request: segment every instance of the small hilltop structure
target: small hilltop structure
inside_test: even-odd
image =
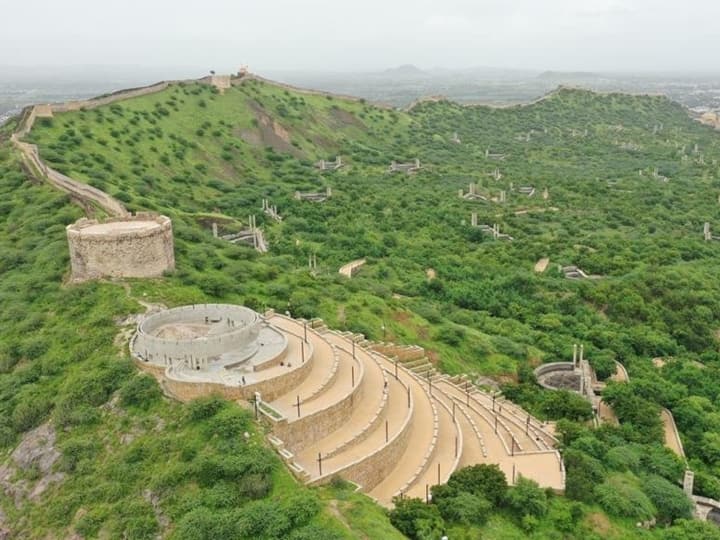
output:
[[[705,222],[703,228],[703,237],[705,241],[720,240],[720,236],[714,236],[711,231],[711,227],[709,222]]]
[[[500,232],[500,225],[496,223],[492,225],[482,224],[478,224],[478,216],[477,212],[471,212],[471,227],[478,228],[484,233],[492,236],[494,240],[506,240],[511,241],[515,239],[511,235],[504,233]]]
[[[324,202],[332,197],[332,189],[328,185],[324,192],[304,192],[296,191],[294,197],[297,200],[303,201],[318,202]]]
[[[237,244],[241,243],[252,246],[256,250],[261,253],[266,253],[268,250],[268,245],[261,229],[257,227],[255,214],[248,216],[248,227],[244,228],[237,232],[219,235],[218,231],[217,224],[213,222],[213,236],[232,243]]]
[[[393,173],[399,172],[408,174],[416,172],[421,169],[421,165],[420,160],[416,158],[416,159],[410,162],[403,163],[399,163],[392,161],[389,167],[388,172]]]
[[[466,194],[461,188],[458,192],[459,197],[471,201],[476,201],[487,202],[487,197],[486,197],[478,192],[478,186],[474,183],[470,183],[468,186],[468,191]]]
[[[501,161],[506,159],[506,154],[500,153],[492,153],[488,147],[485,152],[485,158],[488,159],[493,160],[497,160]]]
[[[270,204],[268,199],[262,199],[262,207],[263,213],[267,215],[272,219],[276,221],[281,222],[283,218],[278,212],[277,206]]]
[[[333,171],[341,168],[344,164],[342,160],[341,156],[336,156],[335,161],[327,161],[322,159],[315,164],[316,167],[322,171]]]

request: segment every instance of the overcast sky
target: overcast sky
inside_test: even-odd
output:
[[[0,65],[118,64],[156,66],[190,66],[229,72],[246,63],[255,72],[284,69],[373,70],[411,63],[426,68],[487,66],[544,70],[715,71],[720,47],[720,0],[333,0],[0,0]]]

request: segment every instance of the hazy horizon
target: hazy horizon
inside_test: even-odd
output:
[[[481,66],[516,70],[660,73],[712,73],[711,53],[720,49],[720,36],[715,25],[720,16],[720,4],[704,0],[690,0],[679,7],[677,2],[644,0],[560,0],[503,2],[499,0],[386,1],[269,0],[263,3],[242,4],[225,0],[208,0],[198,9],[197,4],[184,1],[157,0],[151,3],[132,0],[99,9],[91,0],[30,0],[1,7],[4,20],[13,22],[0,34],[0,66],[56,66],[83,65],[194,68],[200,66],[220,72],[236,71],[240,65],[247,64],[253,72],[297,70],[339,72],[377,71],[408,63],[428,70],[436,66],[453,69]]]

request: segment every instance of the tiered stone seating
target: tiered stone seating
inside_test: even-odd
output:
[[[310,484],[322,484],[337,475],[356,483],[361,490],[385,505],[390,505],[394,496],[425,497],[429,488],[439,482],[444,483],[458,467],[481,463],[497,463],[512,483],[519,474],[535,479],[543,486],[560,490],[564,489],[564,471],[553,433],[544,425],[515,405],[477,389],[467,377],[442,375],[436,372],[422,348],[369,342],[362,335],[328,330],[322,320],[300,321],[274,314],[267,320],[290,336],[286,361],[295,362],[299,344],[307,334],[307,350],[312,352],[312,365],[307,377],[296,386],[266,405],[277,414],[262,413],[270,421],[273,432],[270,440],[297,478]]]

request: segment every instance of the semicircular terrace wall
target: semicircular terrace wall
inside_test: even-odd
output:
[[[224,353],[248,347],[257,339],[262,320],[257,313],[247,307],[225,304],[196,304],[167,310],[149,317],[139,325],[136,337],[132,342],[133,354],[157,365],[165,365],[170,360],[179,360],[187,358],[202,359],[217,357]],[[210,320],[230,320],[235,322],[235,326],[229,326],[226,332],[192,339],[168,339],[155,336],[151,334],[162,326],[176,324],[204,322],[205,316]]]
[[[561,388],[556,385],[549,383],[548,379],[555,375],[571,375],[574,371],[574,366],[572,362],[555,362],[544,364],[536,368],[534,372],[538,384],[544,388],[551,390],[557,390]],[[578,390],[580,385],[578,376]]]
[[[168,217],[150,213],[139,213],[133,216],[108,219],[102,222],[83,218],[70,225],[66,229],[70,253],[72,274],[73,281],[82,281],[105,277],[130,278],[144,278],[161,276],[175,267],[172,223]],[[148,222],[148,226],[131,229],[122,228],[123,223]],[[89,232],[100,225],[108,227],[101,234]],[[117,230],[113,230],[110,224],[118,224]]]

